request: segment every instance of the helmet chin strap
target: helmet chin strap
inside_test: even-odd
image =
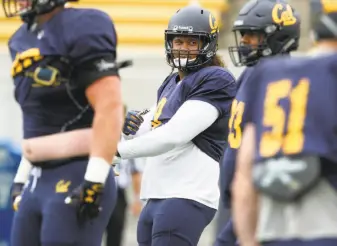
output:
[[[36,16],[32,14],[24,16],[21,16],[21,18],[26,24],[27,22],[27,27],[30,32],[36,32],[38,28],[37,19],[36,21],[37,17],[38,16]]]

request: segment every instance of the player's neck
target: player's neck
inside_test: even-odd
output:
[[[180,81],[187,75],[187,73],[179,70],[178,72]]]
[[[64,7],[58,7],[56,8],[52,11],[48,13],[41,15],[37,17],[37,24],[40,25],[41,25],[50,20],[51,18],[64,9]]]

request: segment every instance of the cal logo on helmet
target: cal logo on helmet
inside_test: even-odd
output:
[[[211,30],[211,34],[218,32],[218,23],[215,17],[211,14],[209,14],[209,24],[212,31]]]
[[[278,24],[285,26],[289,26],[294,25],[297,21],[296,17],[295,17],[292,9],[290,5],[278,3],[278,4],[275,5],[272,11],[272,18],[275,23]]]

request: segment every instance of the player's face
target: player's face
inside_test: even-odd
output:
[[[202,45],[200,39],[195,37],[187,36],[177,36],[173,39],[172,44],[172,46],[174,58],[187,58],[190,60],[194,59],[198,55]]]
[[[31,6],[31,1],[29,0],[20,0],[16,1],[18,2],[19,9],[22,10],[23,10]]]
[[[243,32],[242,31],[241,44],[246,45],[248,45],[252,47],[253,48],[257,48],[259,44],[261,44],[263,42],[264,38],[263,34],[256,32],[252,32],[248,31],[247,32]]]

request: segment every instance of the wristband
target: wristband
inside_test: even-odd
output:
[[[84,178],[87,182],[88,181],[95,183],[100,183],[104,184],[111,170],[111,165],[105,159],[98,157],[91,157],[89,160]]]
[[[22,157],[17,171],[16,175],[14,179],[14,183],[20,183],[25,184],[29,177],[32,166],[30,162],[24,157]]]

